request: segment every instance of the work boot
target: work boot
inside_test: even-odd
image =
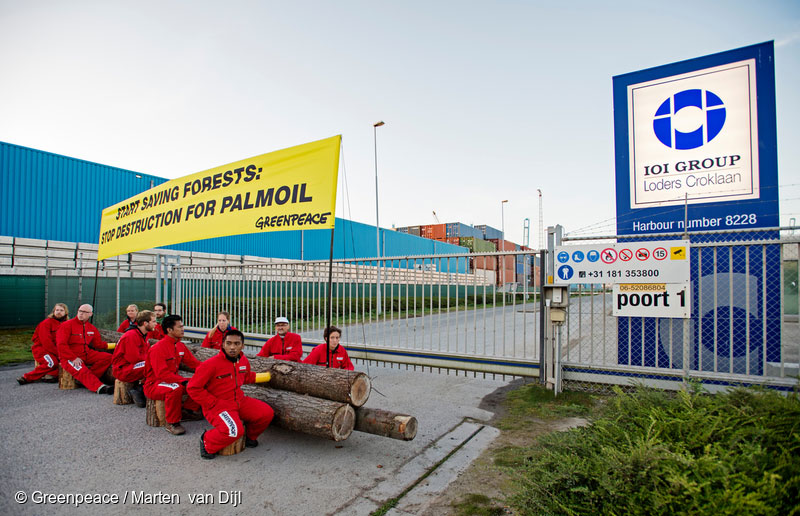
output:
[[[41,381],[45,383],[58,383],[58,378],[57,376],[49,375],[45,375],[42,379]]]
[[[250,448],[254,448],[258,446],[259,442],[255,439],[250,439],[246,437],[245,440],[245,447]]]
[[[19,385],[24,385],[30,383],[32,383],[23,376],[22,376],[18,378],[17,379],[17,383],[18,381]]]
[[[211,453],[207,452],[207,451],[204,444],[204,437],[205,433],[204,431],[200,438],[201,446],[201,458],[210,460],[215,458],[217,454],[215,453]]]
[[[103,384],[100,388],[99,387],[97,393],[100,394],[104,394],[113,395],[114,393],[114,389],[112,386]]]
[[[146,399],[141,389],[138,385],[128,390],[128,393],[131,397],[137,407],[144,408],[146,405]]]
[[[185,433],[185,428],[179,423],[172,424],[166,423],[164,427],[166,431],[174,435],[181,435]]]
[[[197,421],[205,419],[201,412],[186,409],[182,409],[182,421]]]

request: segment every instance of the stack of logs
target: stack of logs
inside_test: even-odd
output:
[[[274,423],[284,428],[336,441],[346,440],[354,430],[406,441],[414,439],[417,429],[417,419],[411,416],[384,410],[363,407],[369,396],[372,387],[369,377],[364,373],[260,357],[248,356],[252,372],[269,372],[272,378],[268,384],[249,384],[242,387],[245,395],[267,402],[274,410]],[[188,348],[198,360],[204,361],[218,354],[219,350],[188,344]],[[114,332],[102,331],[104,340],[112,341],[121,335]]]

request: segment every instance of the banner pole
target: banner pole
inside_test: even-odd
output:
[[[327,299],[326,322],[326,329],[331,326],[332,310],[332,270],[334,247],[334,242],[335,220],[334,221],[334,225],[331,229],[330,251],[329,256],[328,291]],[[329,341],[330,335],[324,336],[325,330],[323,330],[323,334],[326,345],[326,367],[330,368],[330,354]]]
[[[96,269],[94,281],[94,285],[92,303],[92,307],[94,311],[96,300],[97,287],[99,272],[99,267],[100,261],[99,259],[96,263]],[[90,322],[92,322],[93,316],[93,314],[90,318]]]

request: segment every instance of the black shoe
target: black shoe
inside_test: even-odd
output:
[[[215,458],[217,454],[215,453],[211,453],[207,452],[207,451],[204,444],[204,438],[205,432],[202,433],[200,440],[201,446],[201,450],[200,452],[201,458],[210,460]]]
[[[135,387],[128,390],[128,392],[136,406],[142,408],[146,407],[146,399],[142,391],[137,387]]]
[[[246,437],[245,440],[245,447],[250,448],[254,448],[258,446],[259,442],[255,439],[250,439]]]
[[[114,393],[114,389],[112,386],[103,384],[98,390],[97,393],[100,394],[104,394],[113,395]]]
[[[28,380],[23,376],[22,376],[18,378],[17,379],[17,383],[18,381],[19,385],[24,385],[30,383],[32,383]]]

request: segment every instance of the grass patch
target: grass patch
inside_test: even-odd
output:
[[[502,516],[505,512],[504,508],[498,506],[487,496],[480,494],[469,494],[460,502],[452,504],[457,516]]]
[[[522,429],[536,419],[545,420],[570,417],[586,417],[590,416],[600,397],[583,392],[573,391],[564,391],[556,397],[551,390],[545,388],[538,384],[530,383],[516,390],[509,392],[505,400],[506,414],[498,423],[498,429],[507,430]]]
[[[542,436],[533,446],[498,451],[498,462],[515,481],[515,492],[508,500],[518,514],[609,514],[651,515],[655,514],[774,515],[800,514],[800,402],[796,393],[785,396],[772,391],[740,388],[724,394],[707,395],[696,391],[673,394],[643,389],[627,394],[619,390],[591,426]]]
[[[33,361],[33,357],[31,353],[32,337],[35,328],[15,328],[0,330],[0,366],[2,366]]]

